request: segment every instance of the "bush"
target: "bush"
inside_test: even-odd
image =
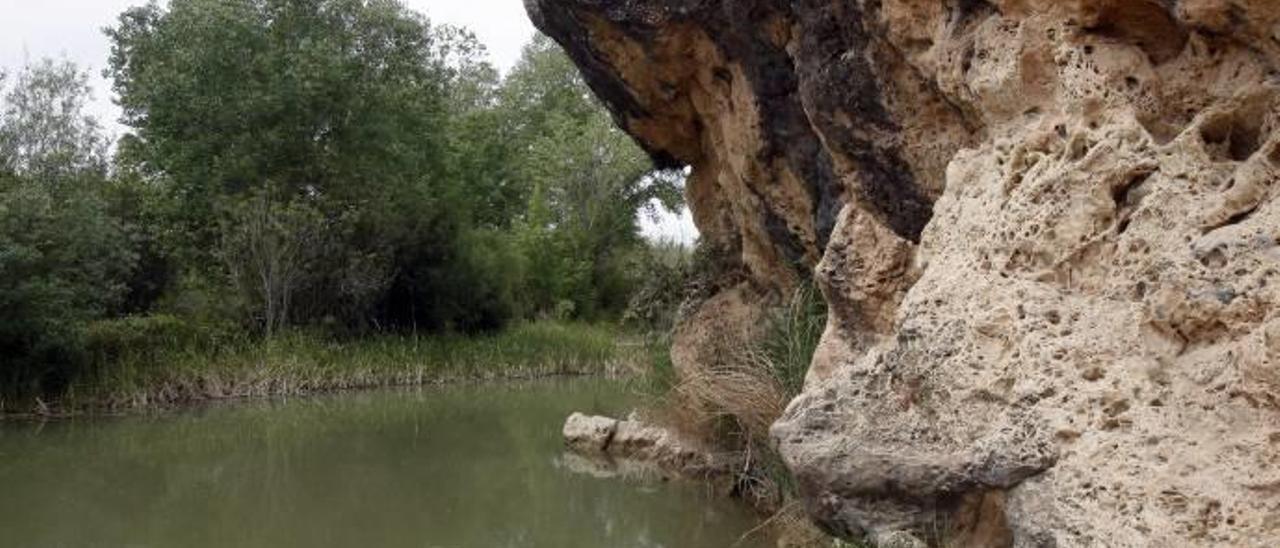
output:
[[[689,248],[677,242],[664,241],[648,244],[632,260],[637,279],[623,317],[626,323],[652,333],[664,333],[670,331],[674,326],[679,308],[685,298],[694,269],[693,254]]]
[[[124,293],[124,283],[135,259],[118,222],[106,215],[98,199],[77,187],[57,188],[44,181],[0,180],[0,358],[0,388],[10,399],[30,395],[46,397],[62,389],[79,368],[83,346],[82,333],[84,324],[114,306]]]
[[[12,87],[5,89],[0,101],[0,400],[54,395],[67,385],[82,363],[84,323],[118,306],[137,258],[120,222],[110,214],[101,193],[106,178],[104,140],[95,122],[82,113],[88,100],[87,76],[69,63],[45,62],[22,69]]]
[[[198,323],[167,314],[148,315],[93,321],[85,329],[85,348],[89,362],[99,369],[124,361],[149,361],[166,352],[181,351],[213,352],[218,348],[232,346],[244,339],[241,329],[232,324]]]
[[[510,237],[496,231],[476,229],[463,237],[458,261],[454,265],[446,287],[438,288],[447,297],[441,301],[445,308],[438,313],[446,322],[446,328],[465,332],[490,331],[503,327],[510,319],[523,315],[523,306],[519,298],[525,267],[524,257],[517,251]]]

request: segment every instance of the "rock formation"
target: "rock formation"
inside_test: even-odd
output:
[[[699,347],[711,334],[756,323],[759,308],[812,274],[829,303],[828,327],[805,387],[772,431],[814,520],[834,535],[914,538],[972,546],[1280,546],[1280,172],[1280,0],[526,0],[533,21],[564,46],[616,119],[663,167],[692,166],[687,193],[699,230],[727,261],[713,294],[687,315],[672,352],[679,369],[697,368]]]
[[[633,417],[624,420],[574,413],[566,419],[562,432],[566,447],[576,456],[594,461],[591,466],[577,465],[579,469],[592,470],[599,476],[601,470],[621,470],[621,475],[646,475],[639,472],[627,473],[626,470],[645,470],[651,473],[697,479],[727,480],[731,478],[733,470],[741,466],[741,462],[733,454],[720,454],[704,449],[695,441],[686,439],[669,430],[647,424]]]

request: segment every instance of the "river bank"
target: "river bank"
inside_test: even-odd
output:
[[[479,336],[443,335],[383,335],[340,341],[309,332],[289,332],[269,339],[232,341],[216,345],[154,344],[116,349],[99,359],[92,370],[72,381],[62,395],[54,400],[37,399],[19,404],[0,402],[1,418],[36,417],[63,417],[88,414],[114,414],[180,407],[210,401],[318,393],[397,386],[416,386],[481,380],[526,379],[552,376],[633,374],[645,370],[650,355],[640,339],[611,324],[544,322],[520,323],[497,333]]]

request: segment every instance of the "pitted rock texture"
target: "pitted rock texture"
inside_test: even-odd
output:
[[[732,476],[732,472],[742,466],[736,455],[717,453],[705,449],[695,441],[683,438],[670,430],[645,423],[633,416],[625,420],[574,413],[567,418],[562,430],[566,448],[577,456],[594,461],[594,466],[585,466],[581,463],[573,464],[576,469],[591,470],[598,475],[604,470],[648,469],[656,473],[665,473],[687,478],[708,479],[721,479]]]
[[[591,416],[576,412],[568,417],[562,429],[562,434],[566,447],[578,453],[604,453],[609,446],[616,434],[619,421],[613,418],[598,416]]]
[[[661,164],[693,166],[688,195],[699,229],[737,263],[736,277],[685,319],[684,333],[730,330],[713,322],[751,324],[758,308],[813,274],[830,305],[829,323],[804,389],[772,431],[811,516],[832,534],[979,546],[1280,546],[1280,114],[1280,0],[791,0],[527,0],[533,21],[564,45],[618,120]],[[677,365],[697,368],[699,337],[677,338]]]

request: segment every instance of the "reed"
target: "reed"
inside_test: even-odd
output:
[[[290,331],[269,339],[228,339],[215,344],[195,344],[180,337],[121,347],[95,357],[93,368],[74,381],[54,407],[54,413],[113,412],[180,405],[209,400],[300,394],[329,391],[478,380],[528,378],[557,375],[620,374],[638,371],[645,357],[642,346],[626,342],[627,335],[612,325],[553,322],[526,322],[490,335],[380,335],[343,341],[308,331]]]

